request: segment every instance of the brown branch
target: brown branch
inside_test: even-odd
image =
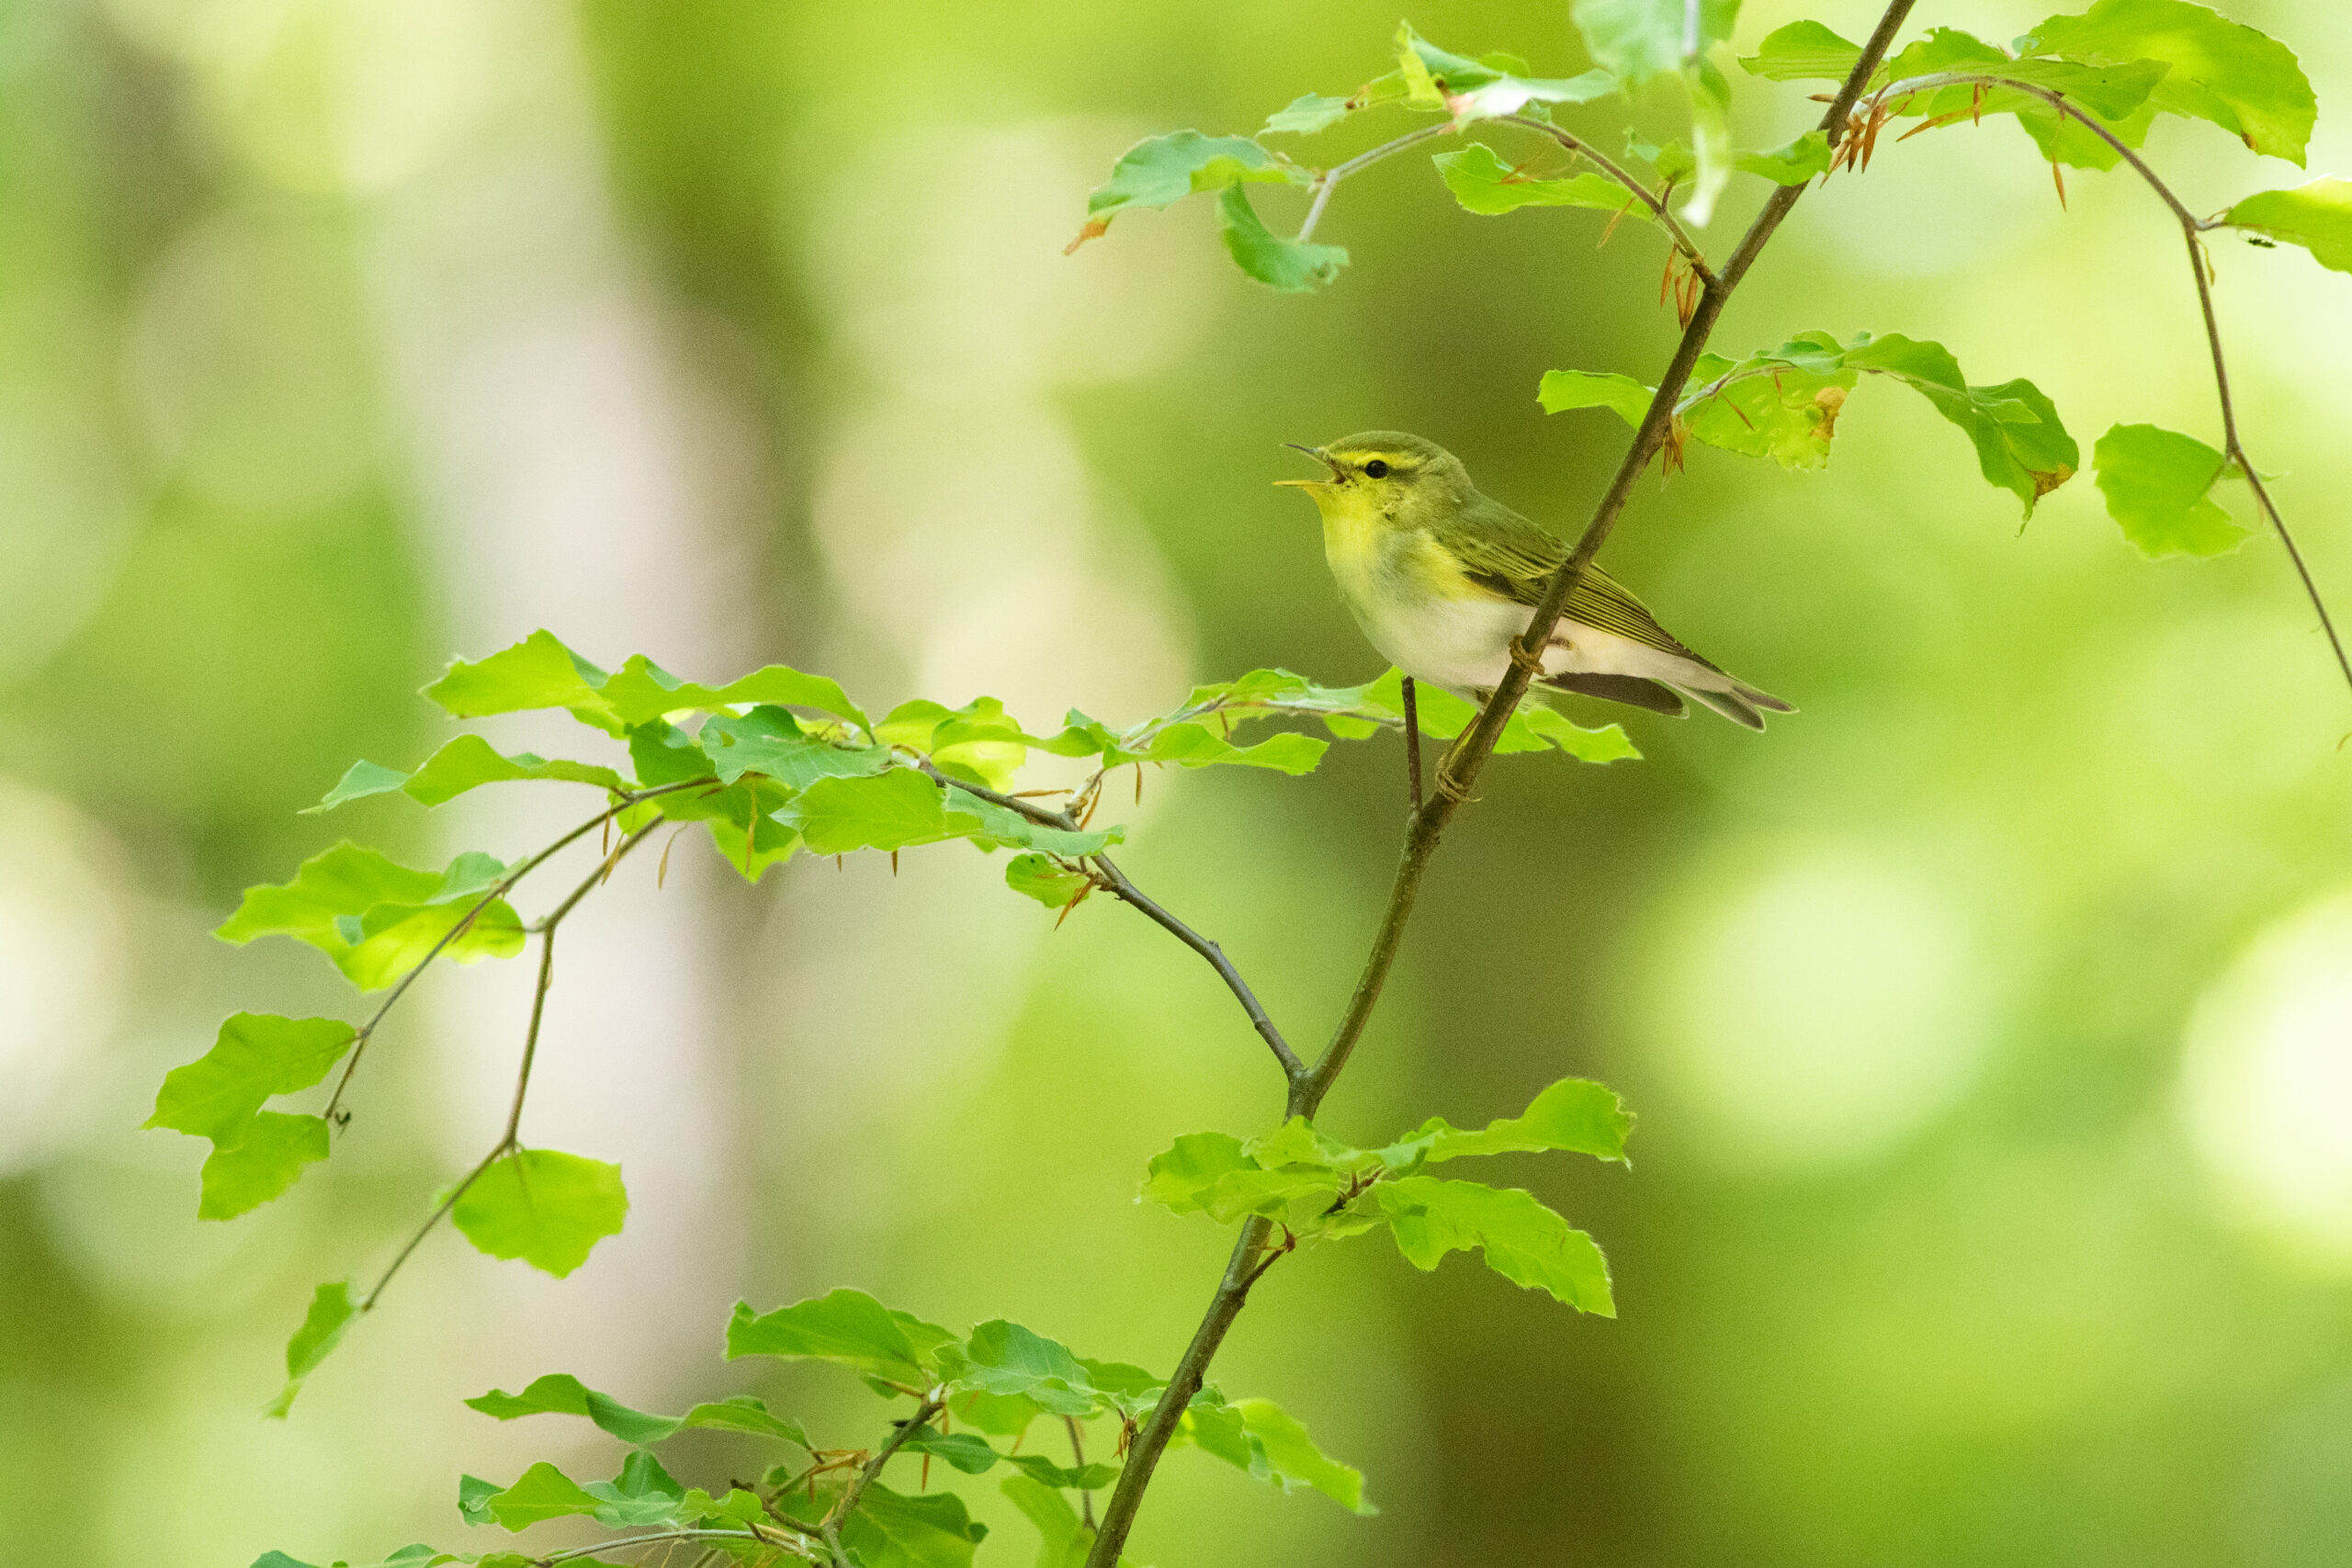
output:
[[[519,1147],[517,1137],[543,1020],[545,1003],[552,985],[554,938],[563,919],[606,878],[623,857],[650,836],[659,819],[627,836],[539,924],[541,960],[510,1111],[499,1139],[469,1173],[445,1194],[443,1200],[408,1238],[359,1304],[358,1312],[371,1312],[387,1286],[429,1234],[495,1162]],[[584,828],[567,838],[565,843],[585,831]]]
[[[1702,283],[1713,283],[1715,279],[1700,247],[1671,212],[1666,194],[1651,192],[1631,174],[1585,141],[1550,122],[1522,115],[1502,116],[1499,122],[1525,128],[1551,136],[1564,147],[1594,164],[1650,210]]]
[[[355,1032],[355,1043],[322,1117],[332,1124],[368,1042],[391,1009],[425,970],[493,903],[503,897],[532,871],[590,831],[597,829],[641,801],[711,783],[707,779],[696,779],[622,794],[609,808],[575,828],[513,868],[492,886],[401,976],[374,1013]]]
[[[1295,1086],[1306,1073],[1305,1065],[1290,1046],[1240,973],[1215,942],[1204,936],[1141,891],[1105,853],[1080,857],[1091,863],[1104,889],[1153,920],[1207,962],[1244,1010],[1252,1025],[1281,1065],[1287,1084]],[[1074,832],[1083,830],[1069,812],[1044,807],[1034,801],[950,778],[926,759],[918,764],[922,771],[936,781],[1016,813],[1040,825]]]
[[[1310,1073],[1293,1077],[1285,1113],[1312,1117],[1347,1062],[1375,1007],[1439,838],[1482,769],[1537,666],[1529,649],[1544,647],[1572,589],[1611,531],[1637,478],[1670,435],[1676,401],[1728,298],[1805,188],[1778,186],[1719,275],[1701,283],[1701,298],[1623,462],[1575,548],[1555,574],[1513,652],[1511,666],[1473,725],[1439,764],[1434,792],[1411,819],[1392,895],[1350,1003],[1325,1052]],[[1273,1222],[1256,1215],[1246,1222],[1215,1294],[1169,1385],[1137,1436],[1108,1504],[1085,1568],[1115,1568],[1153,1472],[1256,1277]],[[1915,0],[1891,0],[1820,126],[1835,147],[1851,108],[1911,9]]]
[[[913,1416],[899,1425],[852,1480],[821,1523],[820,1531],[836,1568],[857,1568],[842,1545],[839,1533],[841,1524],[855,1508],[865,1494],[887,1464],[913,1436],[944,1408],[944,1397],[925,1396]]]
[[[1949,85],[2000,85],[2035,96],[2086,128],[2120,155],[2166,206],[2183,232],[2205,333],[2224,435],[2223,455],[2245,477],[2261,512],[2278,536],[2348,686],[2352,686],[2352,660],[2293,535],[2266,488],[2242,442],[2200,235],[2209,229],[2223,226],[2221,220],[2199,220],[2145,161],[2097,118],[2055,90],[1990,73],[1947,73],[1905,79],[1878,90],[1872,100],[1883,105],[1890,96],[1904,96]]]

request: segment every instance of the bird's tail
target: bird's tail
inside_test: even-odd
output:
[[[1779,713],[1794,713],[1793,705],[1759,689],[1726,677],[1727,687],[1714,689],[1689,685],[1680,688],[1691,698],[1722,716],[1752,729],[1759,731],[1765,729],[1765,721],[1759,709]]]

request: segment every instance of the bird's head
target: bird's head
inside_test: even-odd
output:
[[[1424,510],[1456,510],[1474,491],[1462,463],[1442,446],[1403,432],[1372,431],[1349,436],[1319,448],[1285,443],[1326,466],[1328,476],[1313,479],[1283,479],[1276,484],[1306,490],[1326,517],[1341,515],[1408,525]]]

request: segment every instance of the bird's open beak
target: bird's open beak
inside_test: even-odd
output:
[[[1311,490],[1320,488],[1344,476],[1344,470],[1321,449],[1293,443],[1283,443],[1285,446],[1301,452],[1325,464],[1331,470],[1332,479],[1281,479],[1272,482],[1279,487],[1289,487]]]

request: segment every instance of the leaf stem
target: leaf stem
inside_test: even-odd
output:
[[[2208,346],[2223,432],[2223,453],[2245,477],[2261,512],[2278,536],[2348,688],[2352,686],[2352,660],[2296,539],[2260,478],[2240,438],[2233,400],[2200,236],[2207,230],[2222,225],[2220,220],[2199,220],[2145,161],[2098,118],[2055,90],[1991,73],[1946,73],[1906,79],[1878,90],[1872,100],[1883,105],[1887,98],[1946,85],[1979,84],[2010,88],[2041,99],[2086,128],[2126,161],[2171,212],[2183,232]]]
[[[1374,1010],[1440,836],[1483,767],[1538,665],[1532,649],[1545,644],[1568,595],[1620,515],[1634,483],[1669,434],[1675,404],[1726,300],[1805,187],[1778,186],[1717,277],[1702,282],[1700,300],[1622,465],[1575,549],[1554,575],[1521,638],[1513,644],[1511,665],[1476,719],[1438,765],[1434,791],[1410,820],[1392,895],[1351,1000],[1328,1046],[1310,1072],[1291,1078],[1287,1114],[1312,1116],[1343,1069]],[[1272,1222],[1254,1215],[1245,1224],[1215,1295],[1168,1388],[1135,1440],[1086,1562],[1086,1568],[1115,1568],[1153,1472],[1225,1335],[1244,1303]],[[1848,115],[1912,8],[1915,0],[1891,0],[1820,126],[1835,146]]]

